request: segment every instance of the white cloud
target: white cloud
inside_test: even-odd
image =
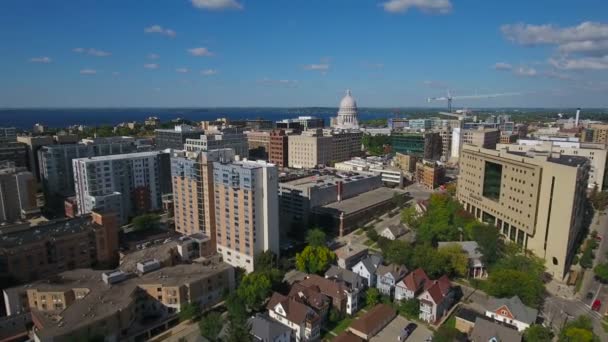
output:
[[[47,64],[52,62],[52,60],[51,58],[46,56],[41,56],[43,57],[34,57],[29,59],[29,62],[36,63],[40,63]]]
[[[529,67],[523,66],[521,66],[513,70],[513,73],[516,75],[520,76],[533,77],[538,75],[538,71],[536,69]]]
[[[80,47],[72,49],[73,52],[91,55],[91,56],[102,57],[106,57],[111,55],[111,53],[106,51],[95,49],[97,48],[83,48]]]
[[[331,65],[327,64],[308,64],[310,65],[306,65],[305,68],[307,70],[320,70],[325,71],[329,69]]]
[[[160,56],[159,55],[154,53],[151,53],[147,55],[148,60],[149,59],[153,59],[152,60],[160,58]]]
[[[206,70],[201,70],[201,75],[205,76],[209,76],[216,75],[218,72],[218,70],[214,69],[204,69]]]
[[[191,55],[200,57],[201,56],[213,56],[213,53],[208,50],[207,48],[203,47],[196,47],[198,48],[194,48],[188,49],[188,51]]]
[[[586,69],[593,70],[608,70],[608,55],[601,57],[593,57],[571,58],[558,58],[560,59],[552,58],[549,59],[549,64],[558,69],[563,70],[582,70]]]
[[[501,26],[501,30],[507,39],[522,45],[528,45],[551,44],[559,45],[571,42],[589,41],[608,40],[608,24],[604,24],[595,22],[583,22],[577,26],[562,28],[551,25],[535,25],[520,23]]]
[[[189,71],[189,69],[187,68],[177,68],[175,71],[179,73],[188,73]]]
[[[93,69],[81,69],[80,72],[80,74],[85,75],[92,75],[97,74],[97,71]]]
[[[422,82],[424,85],[430,88],[441,89],[447,89],[448,87],[447,83],[443,82],[444,81],[430,80],[426,80]]]
[[[548,70],[543,73],[544,76],[548,78],[549,78],[570,81],[572,81],[576,79],[571,75],[560,72],[553,70]]]
[[[158,33],[158,34],[173,38],[174,37],[176,36],[176,32],[174,30],[167,28],[165,28],[160,25],[152,25],[152,26],[145,28],[144,31],[146,33]]]
[[[562,53],[566,54],[577,53],[590,56],[599,56],[608,55],[608,40],[595,41],[591,40],[582,41],[570,42],[559,45],[558,50]]]
[[[512,70],[513,68],[511,64],[503,62],[498,62],[494,64],[493,68],[496,70],[506,70],[504,71]]]
[[[452,5],[450,0],[390,0],[381,4],[386,12],[395,13],[403,13],[407,11],[412,8],[416,8],[423,12],[430,13],[446,14],[452,12]]]
[[[214,10],[239,10],[243,9],[243,5],[235,0],[191,0],[192,5],[197,8],[201,9]]]
[[[264,79],[258,80],[257,84],[258,83],[267,86],[273,86],[291,88],[297,87],[299,83],[297,80],[281,79],[262,78]]]
[[[144,68],[151,69],[158,69],[159,65],[160,64],[152,63],[147,63],[149,64],[144,64]]]

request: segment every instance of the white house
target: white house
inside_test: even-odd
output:
[[[352,267],[352,271],[360,276],[365,279],[368,287],[372,287],[376,285],[376,273],[378,266],[382,264],[384,258],[380,255],[372,254],[361,260],[356,264]]]
[[[497,321],[511,325],[517,328],[518,331],[522,332],[532,324],[535,323],[538,314],[538,310],[525,306],[517,295],[510,298],[491,298],[486,309],[485,315]]]
[[[406,300],[415,298],[424,290],[429,286],[433,284],[423,269],[419,268],[410,273],[401,280],[395,285],[395,300]]]
[[[398,225],[391,225],[387,227],[382,231],[380,235],[390,240],[394,240],[403,235],[406,233],[406,229],[400,224],[396,224]]]
[[[394,293],[394,288],[396,283],[404,277],[407,273],[407,269],[404,265],[390,264],[388,265],[380,265],[376,271],[377,277],[377,281],[376,286],[381,293],[392,297]]]
[[[288,327],[292,330],[296,341],[317,341],[320,337],[321,319],[317,313],[311,308],[305,304],[298,301],[293,298],[289,298],[275,292],[267,305],[268,313],[271,318]]]
[[[454,300],[454,294],[451,283],[446,275],[432,282],[432,283],[418,298],[420,302],[420,311],[419,318],[425,322],[434,323],[444,316],[452,305]]]

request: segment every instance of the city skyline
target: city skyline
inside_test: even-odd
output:
[[[608,4],[597,0],[575,5],[567,1],[545,1],[472,4],[457,0],[378,0],[353,3],[345,0],[293,2],[288,5],[274,1],[256,2],[249,0],[184,0],[153,2],[144,8],[138,3],[64,1],[60,3],[13,2],[0,5],[0,36],[9,43],[0,47],[4,62],[0,67],[0,107],[310,107],[315,106],[336,107],[346,88],[352,89],[360,107],[443,107],[442,103],[426,103],[426,97],[443,96],[448,89],[456,96],[463,95],[514,92],[521,95],[455,102],[454,107],[608,107],[603,95],[608,89],[608,24],[602,14],[608,10]]]

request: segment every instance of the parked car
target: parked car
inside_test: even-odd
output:
[[[594,297],[594,293],[592,292],[588,292],[586,295],[586,299],[589,300],[590,300]]]
[[[403,330],[402,334],[400,335],[398,340],[401,341],[405,341],[413,332],[417,327],[417,324],[413,323],[409,323]]]
[[[593,311],[599,311],[601,307],[601,301],[598,299],[596,299],[593,303],[591,308],[592,308]]]

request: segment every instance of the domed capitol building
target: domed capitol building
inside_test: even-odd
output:
[[[357,107],[355,99],[352,96],[350,90],[346,90],[346,94],[341,100],[337,116],[338,117],[332,118],[331,123],[332,128],[339,129],[359,129]]]

